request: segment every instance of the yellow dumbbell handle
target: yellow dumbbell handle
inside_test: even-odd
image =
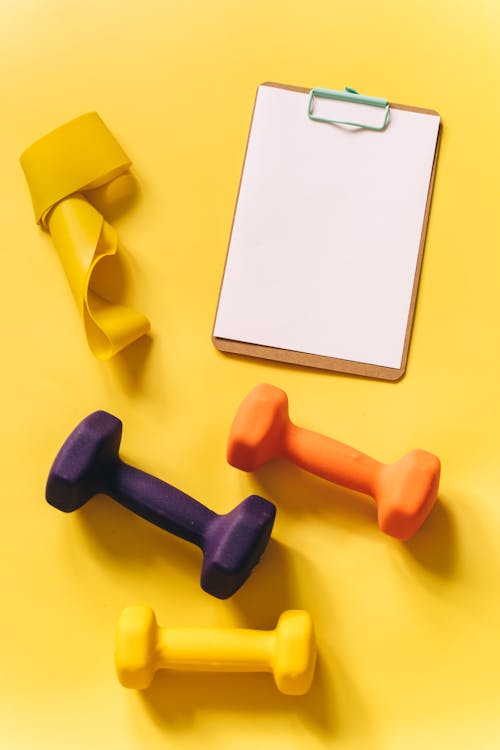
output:
[[[157,643],[157,668],[167,668],[183,671],[259,672],[273,672],[272,658],[275,641],[275,631],[262,631],[247,629],[228,629],[164,628],[158,630]]]

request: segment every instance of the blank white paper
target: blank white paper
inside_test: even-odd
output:
[[[352,130],[310,120],[307,116],[307,94],[263,85],[259,86],[214,330],[216,337],[400,369],[440,120],[438,116],[393,108],[386,131]]]

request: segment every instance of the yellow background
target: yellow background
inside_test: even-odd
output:
[[[0,1],[1,163],[2,466],[0,746],[6,750],[114,748],[242,748],[368,750],[487,749],[500,747],[500,545],[500,393],[500,271],[499,172],[500,6],[496,0],[226,0],[112,1]],[[256,87],[266,79],[303,86],[354,87],[365,93],[440,111],[444,128],[408,370],[401,383],[393,384],[224,356],[212,348],[211,331]],[[78,313],[50,238],[36,226],[18,155],[34,140],[70,118],[97,109],[133,162],[133,196],[111,199],[107,215],[118,230],[127,256],[121,272],[127,298],[151,318],[154,334],[107,364],[90,355]],[[44,486],[48,469],[63,439],[84,415],[104,407],[124,419],[123,456],[224,512],[255,490],[279,505],[274,539],[254,576],[234,598],[222,603],[201,592],[198,583],[201,554],[193,547],[148,525],[103,496],[69,517],[45,504]],[[250,477],[225,464],[225,441],[234,410],[249,389],[265,380],[288,391],[293,419],[390,462],[417,445],[439,454],[443,466],[440,503],[419,535],[405,545],[378,532],[373,505],[277,461]],[[284,607],[307,607],[314,617],[320,653],[314,687],[303,699],[279,695],[269,675],[203,675],[162,673],[143,695],[120,687],[113,670],[113,633],[120,608],[136,601],[152,605],[163,625],[272,627]]]

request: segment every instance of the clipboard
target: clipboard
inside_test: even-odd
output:
[[[364,96],[349,88],[343,92],[266,83],[258,86],[212,335],[214,346],[223,352],[393,381],[402,377],[406,368],[442,128],[437,111],[392,103],[380,98]]]

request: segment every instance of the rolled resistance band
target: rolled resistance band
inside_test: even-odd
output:
[[[20,161],[29,186],[37,223],[49,232],[57,249],[74,296],[82,315],[89,345],[94,355],[101,359],[108,359],[148,332],[150,328],[149,320],[141,313],[129,307],[109,301],[100,283],[98,292],[93,286],[93,276],[97,266],[104,258],[116,255],[118,248],[117,232],[85,197],[86,192],[104,186],[128,170],[131,162],[97,113],[91,112],[72,120],[39,139],[22,154]]]

